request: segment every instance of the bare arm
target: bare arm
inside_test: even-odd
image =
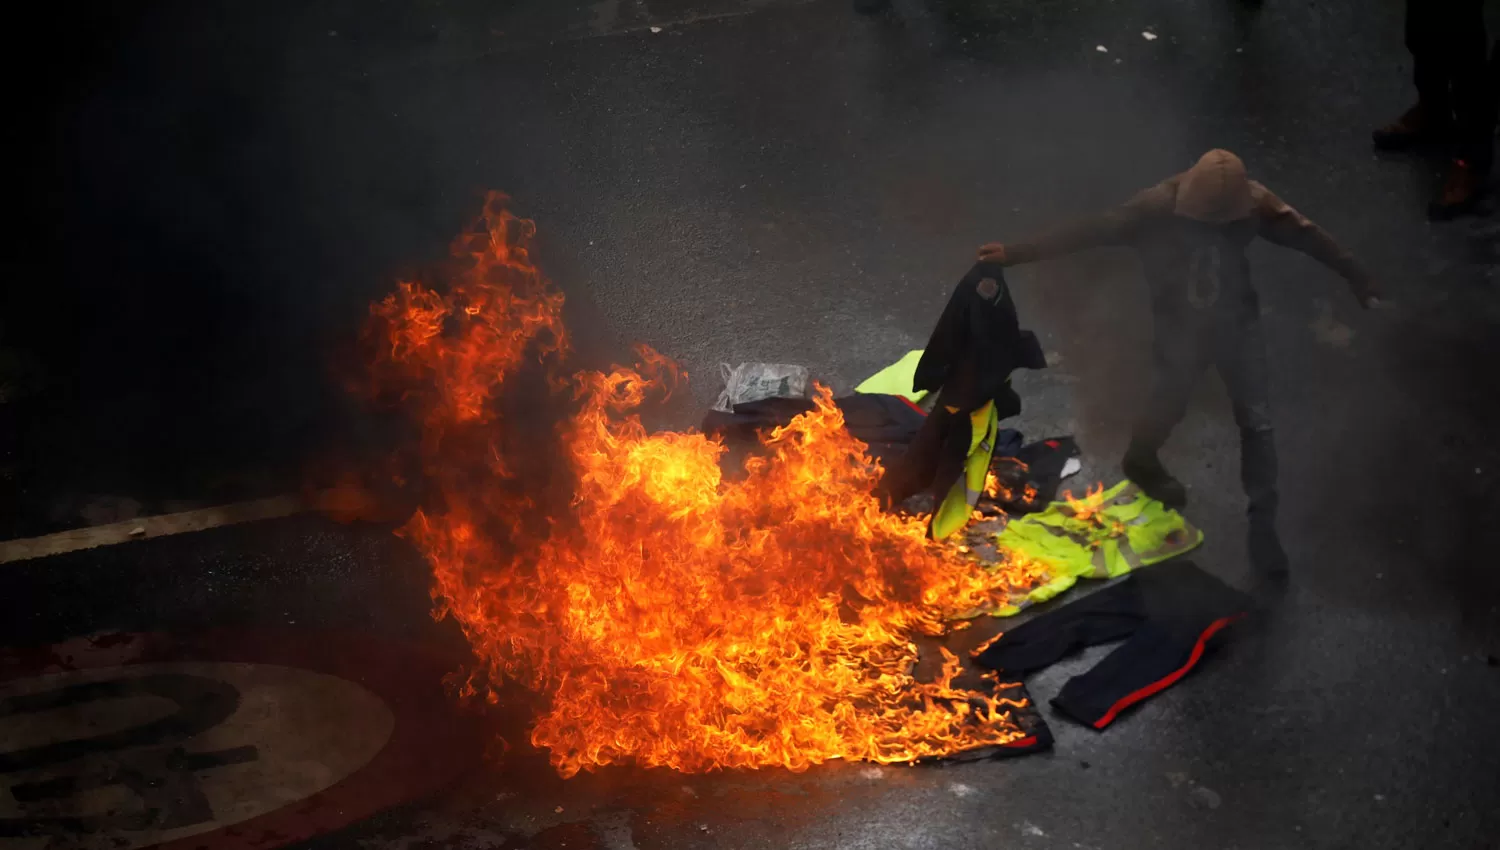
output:
[[[1373,279],[1351,253],[1332,238],[1327,232],[1262,186],[1256,184],[1256,213],[1260,222],[1260,235],[1271,242],[1300,252],[1316,260],[1342,276],[1349,284],[1362,305],[1368,306],[1378,295]]]

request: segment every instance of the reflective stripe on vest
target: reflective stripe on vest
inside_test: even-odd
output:
[[[984,489],[998,432],[999,420],[992,401],[970,413],[971,439],[963,474],[952,486],[942,503],[934,513],[930,525],[930,533],[933,539],[942,539],[962,529],[966,524]]]

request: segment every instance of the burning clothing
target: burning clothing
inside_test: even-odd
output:
[[[1031,697],[1024,684],[1017,681],[996,681],[994,697],[1004,701],[1009,708],[1011,721],[1023,732],[1023,736],[1003,744],[969,749],[946,756],[942,761],[954,764],[994,759],[998,760],[1024,756],[1047,751],[1054,746],[1055,740],[1036,702]]]
[[[926,492],[935,499],[955,482],[962,480],[966,459],[973,446],[974,426],[970,415],[958,413],[940,404],[929,414],[905,451],[892,457],[878,485],[878,495],[888,507],[898,506],[915,495]],[[992,406],[986,412],[986,416],[994,410]]]
[[[1202,544],[1203,533],[1175,511],[1150,498],[1128,480],[1100,493],[1093,493],[1081,500],[1070,499],[1049,505],[1044,512],[1011,520],[995,538],[996,548],[1045,567],[1051,578],[993,614],[1000,616],[1014,615],[1026,607],[1051,599],[1074,586],[1080,578],[1116,578],[1141,567],[1156,564],[1191,551]]]
[[[996,494],[998,504],[1007,514],[1020,514],[1043,510],[1056,499],[1062,480],[1080,469],[1078,458],[1081,453],[1076,441],[1070,436],[1058,436],[1010,449],[997,449],[994,467],[1000,492]]]
[[[480,220],[454,243],[455,260],[433,285],[405,282],[370,310],[371,394],[399,399],[422,436],[413,449],[432,494],[400,531],[431,566],[434,602],[464,630],[474,657],[454,689],[481,698],[527,689],[537,710],[528,736],[565,778],[612,763],[697,772],[777,766],[796,772],[834,759],[896,764],[1015,744],[1033,735],[1017,715],[1033,709],[983,680],[964,683],[961,660],[940,646],[941,669],[919,679],[917,636],[941,634],[950,610],[1001,596],[1032,577],[1009,563],[988,571],[928,544],[913,519],[881,513],[870,496],[878,477],[826,388],[816,388],[811,409],[765,434],[736,479],[723,475],[725,445],[698,432],[649,432],[641,420],[642,406],[669,396],[682,376],[673,362],[642,345],[635,367],[571,370],[561,296],[531,262],[535,226],[506,211],[502,196],[492,195]],[[553,391],[539,400],[558,407],[559,418],[535,415],[533,388]],[[555,440],[556,451],[538,452],[534,433]]]
[[[1123,711],[1176,683],[1199,663],[1211,639],[1231,623],[1247,614],[1249,599],[1188,561],[1177,561],[1130,574],[1127,578],[1005,632],[977,656],[977,663],[1006,675],[1020,676],[1051,665],[1077,649],[1125,638],[1125,642],[1088,671],[1069,680],[1051,703],[1058,711],[1093,728],[1104,729]]]
[[[856,394],[833,400],[844,418],[845,428],[849,434],[867,445],[871,456],[878,460],[894,458],[904,452],[922,427],[925,418],[921,410],[898,395]],[[724,438],[726,442],[759,445],[758,435],[789,423],[797,416],[816,409],[814,401],[789,398],[769,398],[735,405],[732,413],[709,411],[700,426],[705,434]]]
[[[932,537],[941,539],[964,525],[983,487],[999,432],[997,423],[1020,412],[1020,400],[1010,385],[1010,373],[1018,368],[1045,368],[1045,358],[1033,333],[1022,331],[999,265],[981,262],[972,268],[955,289],[919,361],[913,380],[914,391],[939,392],[935,407],[905,455],[890,466],[880,485],[881,495],[890,504],[900,504],[912,496],[925,491],[942,500],[934,514]]]
[[[944,498],[931,518],[930,533],[933,539],[942,539],[964,529],[985,488],[999,431],[999,420],[993,402],[988,402],[969,414],[969,444],[962,466]],[[940,465],[937,481],[947,480]]]

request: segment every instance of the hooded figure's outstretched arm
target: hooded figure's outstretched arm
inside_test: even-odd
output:
[[[1260,224],[1259,235],[1271,242],[1298,251],[1318,261],[1343,277],[1348,283],[1361,304],[1367,305],[1379,296],[1372,277],[1347,249],[1342,246],[1325,231],[1257,182],[1252,186],[1255,198],[1255,212]]]
[[[1048,259],[1095,247],[1116,246],[1129,243],[1144,222],[1171,212],[1176,193],[1174,181],[1168,181],[1140,192],[1125,203],[1106,212],[1061,226],[1030,239],[1005,244],[999,261],[1007,265],[1026,263]]]

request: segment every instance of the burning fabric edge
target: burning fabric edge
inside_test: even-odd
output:
[[[399,393],[421,424],[420,466],[435,495],[401,530],[432,566],[437,617],[452,616],[462,626],[480,667],[469,686],[488,696],[510,679],[547,699],[530,737],[563,776],[617,762],[685,770],[777,766],[798,771],[830,759],[908,762],[1016,742],[1027,735],[1016,715],[1027,703],[999,695],[996,682],[960,687],[961,663],[944,649],[941,674],[927,682],[916,679],[916,634],[939,635],[955,613],[997,606],[1041,583],[1045,571],[1019,561],[984,568],[928,540],[921,521],[885,513],[872,493],[881,471],[848,432],[827,388],[817,388],[815,409],[764,435],[764,452],[747,460],[744,477],[726,482],[720,472],[723,444],[697,432],[646,432],[638,411],[655,394],[667,394],[684,377],[669,360],[643,346],[639,365],[551,381],[574,392],[572,407],[555,428],[567,509],[548,503],[532,476],[536,451],[511,435],[517,424],[496,412],[514,380],[541,357],[555,375],[567,350],[561,297],[530,259],[534,225],[509,213],[503,195],[494,194],[475,230],[453,244],[461,265],[440,290],[409,282],[371,309],[375,388]]]

